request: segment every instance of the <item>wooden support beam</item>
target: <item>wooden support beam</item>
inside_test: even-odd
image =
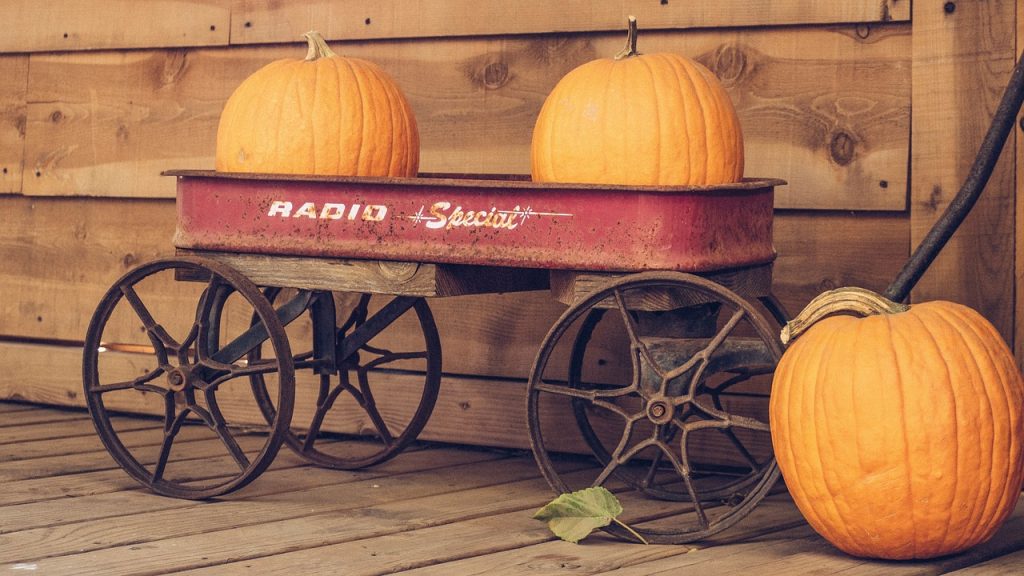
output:
[[[544,270],[426,263],[377,261],[229,253],[178,249],[177,254],[202,257],[224,263],[241,272],[259,286],[289,287],[305,289],[430,297],[446,297],[479,294],[543,290],[548,289],[548,272]]]

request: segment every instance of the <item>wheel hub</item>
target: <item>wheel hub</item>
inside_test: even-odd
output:
[[[167,375],[167,384],[169,389],[174,392],[180,392],[190,385],[191,381],[191,372],[188,366],[180,366],[171,370]]]
[[[671,421],[675,414],[674,406],[666,398],[662,397],[649,400],[646,407],[646,414],[648,419],[655,424],[666,424]]]

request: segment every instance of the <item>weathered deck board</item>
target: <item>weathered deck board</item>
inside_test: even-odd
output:
[[[530,547],[470,558],[450,563],[438,564],[409,572],[418,576],[453,574],[487,574],[489,566],[493,573],[513,575],[562,574],[567,572],[591,574],[626,569],[631,566],[641,566],[651,563],[664,562],[678,566],[683,565],[679,558],[700,555],[704,546],[652,546],[640,547],[616,544],[610,551],[599,555],[590,554],[585,550],[557,540],[550,540]],[[759,534],[783,530],[790,526],[803,523],[798,513],[786,497],[773,497],[763,503],[731,533],[728,541],[756,539]],[[757,556],[747,557],[747,562],[757,563],[762,560]]]
[[[419,576],[484,574],[519,575],[608,574],[618,576],[697,574],[820,574],[913,576],[949,573],[976,576],[1019,574],[1024,566],[1024,508],[1020,507],[994,539],[963,554],[930,561],[902,563],[868,561],[847,556],[828,545],[808,527],[784,492],[769,497],[736,526],[713,538],[688,546],[645,546],[623,543],[598,533],[578,546],[555,540],[544,524],[531,519],[532,512],[552,497],[531,457],[527,453],[424,444],[376,468],[359,472],[312,468],[284,450],[266,473],[245,489],[210,503],[175,500],[154,495],[135,484],[102,452],[108,466],[94,471],[76,469],[75,463],[93,461],[98,441],[84,442],[87,434],[77,427],[85,413],[0,402],[0,415],[22,417],[37,436],[24,443],[49,443],[66,455],[31,457],[0,463],[10,474],[18,465],[34,470],[39,462],[61,457],[71,463],[63,468],[46,466],[54,475],[6,483],[0,495],[0,571],[26,570],[41,574],[213,574],[231,576],[238,574],[379,574],[400,572]],[[687,504],[659,502],[623,494],[623,503],[632,524],[671,524],[690,508]],[[201,448],[203,441],[193,441],[188,448]],[[20,427],[0,424],[0,431]],[[66,446],[68,439],[84,440]]]
[[[408,484],[442,487],[448,485],[434,480],[459,475],[459,481],[466,485],[494,480],[482,476],[462,473],[480,464],[501,459],[498,454],[475,451],[454,451],[443,447],[410,453],[371,471],[351,472],[304,467],[300,470],[277,463],[244,493],[224,502],[200,503],[161,498],[136,489],[134,483],[129,489],[99,500],[78,499],[86,513],[80,520],[62,518],[58,524],[54,519],[55,507],[61,506],[62,500],[53,500],[20,510],[41,514],[49,522],[44,526],[27,527],[2,537],[10,544],[10,552],[0,554],[0,562],[13,561],[19,558],[39,558],[104,550],[114,547],[174,538],[203,539],[205,534],[222,530],[236,530],[247,525],[278,524],[313,513],[309,503],[318,502],[316,514],[327,514],[363,502],[339,497],[345,492],[357,493],[361,490],[394,495]],[[104,515],[104,503],[112,499],[130,501],[124,513],[132,515],[116,529],[112,529],[110,519]],[[379,490],[374,487],[386,483],[396,486],[395,490]],[[534,474],[534,470],[520,464],[521,473]],[[132,514],[131,502],[138,502],[141,508]],[[322,495],[333,495],[336,499],[318,498]],[[188,516],[189,522],[178,521]]]
[[[75,437],[96,433],[92,421],[87,418],[81,417],[64,420],[52,420],[7,427],[0,427],[0,445],[15,444],[43,437],[50,439]],[[132,424],[133,429],[141,429],[159,427],[159,422],[141,420],[136,424]],[[97,441],[94,446],[100,446]]]
[[[5,445],[0,453],[0,480],[6,481],[57,475],[94,469],[102,469],[104,464],[114,464],[110,458],[102,459],[105,454],[94,429],[83,429],[80,436],[61,438],[58,442],[45,438]],[[152,422],[150,426],[128,431],[121,435],[121,443],[130,448],[150,445],[153,441],[150,431],[159,427],[160,423]],[[189,430],[182,430],[182,441],[188,441]],[[32,462],[20,464],[13,463],[30,458]],[[16,473],[19,478],[5,476]]]
[[[80,420],[85,420],[89,418],[88,414],[80,410],[48,410],[44,411],[34,410],[28,408],[14,409],[9,412],[0,412],[0,444],[7,443],[8,438],[6,435],[12,431],[4,429],[9,428],[14,429],[29,425],[53,424],[53,425]],[[4,454],[0,454],[1,460]]]
[[[10,402],[2,402],[0,405],[0,414],[6,415],[18,412],[32,411],[36,411],[37,407],[30,404]]]
[[[190,574],[233,574],[251,570],[264,574],[313,573],[333,564],[352,575],[408,570],[448,561],[513,550],[554,539],[544,524],[531,519],[531,513],[551,498],[541,480],[514,484],[508,483],[474,493],[453,493],[434,498],[402,502],[393,507],[382,507],[378,514],[391,524],[402,523],[415,530],[384,535],[367,542],[358,537],[346,542],[283,554],[264,556],[231,566],[224,565],[186,572]],[[690,509],[688,505],[651,501],[631,502],[631,512],[648,517],[667,516],[674,511]],[[677,547],[640,547],[615,542],[613,547],[641,555],[657,549],[676,551]],[[462,574],[456,570],[447,574]]]
[[[70,512],[55,504],[53,497],[22,504],[12,504],[4,496],[5,514],[0,520],[0,534],[9,531],[15,526],[19,529],[46,526],[68,521],[76,514],[81,514],[83,519],[142,511],[189,508],[195,506],[194,502],[168,498],[156,498],[133,483],[126,486],[130,491],[114,493],[89,490],[81,497],[87,505],[80,511]],[[260,484],[244,493],[247,498],[251,498],[314,488],[324,485],[337,486],[348,482],[363,481],[384,475],[427,470],[439,465],[449,466],[476,462],[496,457],[482,452],[461,452],[444,459],[445,453],[423,454],[410,451],[408,461],[363,471],[350,472],[325,470],[317,468],[302,471],[295,476],[284,475],[285,469],[305,466],[302,461],[285,450],[279,454],[271,471],[266,472]],[[189,442],[188,450],[190,454],[198,455],[210,447],[211,441]],[[87,487],[89,478],[75,473],[76,478],[65,476],[71,484],[80,479]],[[11,482],[15,489],[10,497],[11,501],[17,498],[17,483]]]
[[[1003,556],[972,566],[949,573],[954,576],[1016,576],[1024,572],[1024,551],[1020,551]]]

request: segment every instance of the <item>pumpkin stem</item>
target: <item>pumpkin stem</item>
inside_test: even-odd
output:
[[[334,57],[338,55],[331,50],[319,32],[315,31],[310,31],[302,35],[308,41],[308,51],[304,61],[314,61],[323,58]]]
[[[878,314],[893,314],[908,311],[908,305],[891,301],[880,295],[866,289],[854,287],[846,287],[824,292],[815,298],[792,320],[782,329],[781,340],[784,345],[799,336],[817,322],[828,316],[839,314],[852,314],[862,316],[868,316]]]
[[[637,43],[638,31],[637,20],[635,16],[630,15],[628,18],[628,29],[626,46],[618,53],[614,57],[615,60],[619,60],[639,55],[637,48]]]

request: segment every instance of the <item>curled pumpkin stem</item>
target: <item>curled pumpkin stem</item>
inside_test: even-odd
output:
[[[318,31],[310,31],[302,35],[308,41],[308,50],[304,61],[314,61],[323,58],[327,58],[337,56],[337,54],[331,50],[324,39]]]
[[[824,292],[815,298],[792,320],[783,327],[781,334],[781,341],[785,345],[799,336],[813,325],[824,318],[837,314],[849,314],[863,316],[879,314],[893,314],[908,311],[909,305],[894,302],[872,291],[855,287],[845,287]]]
[[[614,57],[615,60],[619,60],[639,55],[637,48],[638,29],[636,16],[629,15],[628,18],[628,29],[626,46],[618,53]]]

